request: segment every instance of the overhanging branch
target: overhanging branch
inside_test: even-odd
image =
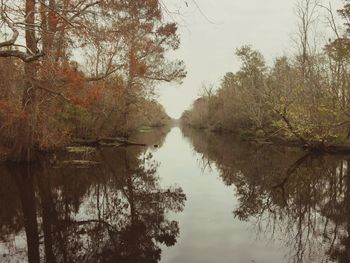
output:
[[[44,56],[44,53],[40,52],[36,54],[31,55],[31,54],[23,52],[16,50],[0,50],[0,57],[15,57],[20,59],[24,62],[29,63],[39,59],[39,58]]]
[[[0,48],[7,47],[14,45],[19,35],[19,33],[14,24],[7,18],[3,9],[4,8],[0,8],[0,14],[1,18],[8,26],[12,31],[13,33],[11,39],[8,40],[3,42],[0,42]]]

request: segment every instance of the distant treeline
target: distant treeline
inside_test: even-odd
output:
[[[296,56],[276,58],[272,66],[267,66],[262,54],[248,46],[244,46],[236,50],[236,55],[242,63],[240,69],[234,73],[229,72],[223,78],[218,88],[204,87],[202,96],[195,101],[191,109],[182,113],[182,122],[195,128],[206,129],[213,131],[232,132],[251,137],[277,137],[289,140],[297,140],[304,144],[309,142],[328,143],[342,143],[348,140],[350,136],[350,26],[345,24],[342,29],[337,28],[335,18],[331,8],[322,6],[311,0],[300,1],[298,6],[299,28],[298,40],[299,48]],[[312,40],[314,24],[320,12],[325,10],[335,37],[331,39],[324,45],[317,45]],[[336,13],[346,20],[350,19],[350,4],[347,0],[347,5]]]

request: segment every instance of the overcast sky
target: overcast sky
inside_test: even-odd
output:
[[[182,85],[163,85],[159,87],[160,101],[164,106],[171,117],[178,118],[185,109],[189,108],[192,103],[198,96],[202,83],[217,85],[225,73],[239,69],[239,63],[234,55],[235,49],[247,44],[260,51],[270,64],[275,57],[294,53],[295,45],[292,40],[295,36],[297,28],[297,19],[295,13],[296,0],[196,0],[203,14],[195,8],[191,0],[187,0],[189,8],[183,0],[165,0],[169,8],[173,10],[179,9],[181,16],[176,18],[181,20],[180,32],[181,38],[181,48],[172,55],[185,61],[188,74]],[[335,9],[342,5],[342,0],[330,0]],[[326,5],[330,1],[325,1]]]

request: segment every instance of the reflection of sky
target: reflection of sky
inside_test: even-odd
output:
[[[147,151],[146,157],[150,150],[155,157],[150,160],[160,164],[155,175],[159,177],[161,189],[165,190],[172,186],[181,187],[187,198],[183,212],[175,213],[165,206],[165,218],[179,222],[180,232],[176,244],[172,247],[161,246],[162,250],[162,259],[160,263],[211,263],[215,262],[224,263],[272,263],[293,262],[292,257],[295,253],[296,227],[289,219],[287,210],[292,212],[298,207],[291,202],[291,210],[282,209],[285,213],[283,219],[276,218],[276,224],[271,224],[275,214],[267,212],[261,216],[249,218],[247,222],[240,221],[234,217],[233,211],[238,208],[241,203],[234,184],[227,186],[224,182],[218,167],[235,168],[230,166],[232,156],[226,151],[216,151],[211,144],[204,139],[200,141],[201,149],[205,152],[210,150],[214,160],[223,160],[217,162],[217,167],[212,160],[210,166],[206,166],[206,161],[201,154],[195,151],[190,139],[184,138],[179,128],[173,128],[167,136],[163,145]],[[92,180],[90,187],[80,199],[78,213],[70,215],[76,220],[98,219],[98,213],[96,203],[99,199],[102,216],[113,215],[110,219],[114,226],[120,227],[124,226],[123,221],[129,222],[129,208],[125,196],[120,189],[116,191],[113,176],[122,176],[118,172],[110,174],[112,170],[108,170],[107,177],[98,184]],[[316,210],[311,209],[310,213],[314,215],[309,220],[317,219],[312,226],[312,233],[307,233],[306,223],[303,227],[305,235],[310,234],[310,245],[303,239],[306,250],[305,257],[308,258],[310,250],[310,260],[302,261],[313,263],[325,262],[325,252],[331,240],[325,239],[324,233],[331,234],[334,228],[332,221],[325,221],[325,216],[321,215],[323,206],[315,206]],[[0,262],[9,263],[26,262],[26,248],[25,233],[23,229],[9,238],[10,243],[0,243]],[[40,227],[41,256],[44,252],[41,215],[37,219]],[[327,204],[329,186],[324,188],[324,192],[316,194]],[[70,191],[66,197],[58,190],[54,196],[59,200],[68,200]],[[118,152],[108,151],[111,155],[109,160],[118,160]],[[67,178],[68,174],[64,174],[66,182],[78,174],[73,172]],[[228,140],[226,144],[233,148],[240,145]],[[288,156],[282,157],[271,163],[272,167]],[[119,209],[110,214],[107,209],[115,206]],[[346,229],[339,227],[339,233],[346,233]],[[149,162],[145,163],[146,170],[152,167]],[[152,217],[153,223],[158,222],[158,217]],[[239,159],[234,164],[248,161]],[[242,154],[243,158],[248,158],[252,155]],[[256,166],[250,161],[255,169],[266,166]],[[324,231],[324,224],[329,226],[328,230]],[[277,175],[280,169],[276,166]],[[339,234],[336,243],[341,239]],[[144,210],[146,218],[149,214]],[[89,242],[88,238],[81,241]],[[295,155],[295,149],[290,152]],[[272,208],[275,201],[271,201]],[[83,249],[76,252],[82,253]],[[96,197],[100,192],[100,198]],[[79,174],[83,177],[85,173]],[[326,171],[331,171],[331,167]],[[262,176],[267,174],[262,172]]]
[[[27,258],[27,250],[26,235],[24,230],[23,230],[13,235],[9,235],[11,236],[6,237],[9,242],[1,242],[0,240],[0,262],[5,263],[11,263],[26,262]]]
[[[181,48],[175,53],[176,57],[184,59],[188,70],[188,76],[181,87],[166,86],[160,87],[161,95],[160,100],[166,108],[169,115],[176,118],[188,107],[197,96],[202,83],[218,83],[220,79],[226,72],[237,70],[239,64],[234,55],[234,50],[245,44],[249,44],[263,53],[268,62],[272,62],[274,57],[292,53],[295,46],[292,40],[297,28],[297,22],[295,14],[295,0],[196,0],[202,11],[214,24],[209,23],[198,10],[192,7],[191,0],[187,0],[189,7],[188,9],[183,1],[175,0],[165,0],[170,9],[175,10],[175,6],[170,3],[176,2],[182,14],[181,23],[186,25],[180,28],[182,43]],[[332,4],[338,7],[342,5],[343,0],[331,0]],[[328,0],[323,3],[328,4]]]
[[[174,247],[163,247],[161,263],[209,263],[218,262],[223,263],[242,262],[254,262],[279,263],[283,262],[287,251],[279,241],[273,242],[263,237],[258,241],[251,222],[241,222],[234,218],[233,211],[238,205],[238,201],[235,197],[235,190],[233,186],[225,186],[215,165],[211,165],[211,169],[202,170],[203,163],[200,154],[195,153],[191,148],[191,144],[186,140],[181,139],[182,135],[178,128],[174,128],[168,135],[164,144],[154,156],[156,160],[160,162],[160,166],[158,170],[163,188],[176,184],[182,188],[187,198],[184,211],[177,214],[172,214],[171,218],[179,222],[180,230],[178,241]]]

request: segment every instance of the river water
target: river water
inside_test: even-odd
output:
[[[215,135],[189,129],[176,127],[137,134],[132,140],[149,143],[149,147],[134,146],[125,148],[83,149],[70,148],[68,153],[57,153],[54,157],[35,166],[2,166],[0,173],[0,262],[106,262],[149,263],[154,262],[171,263],[236,262],[240,263],[323,262],[350,262],[350,170],[348,164],[350,158],[345,156],[311,155],[297,149],[268,145],[256,145],[238,140],[232,135]]]

